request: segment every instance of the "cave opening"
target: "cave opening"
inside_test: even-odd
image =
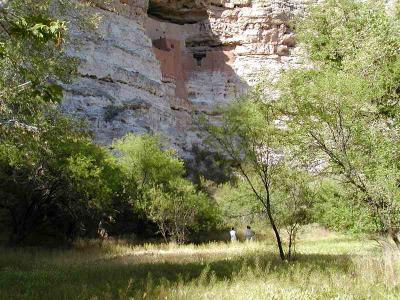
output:
[[[200,67],[202,63],[203,58],[207,57],[206,56],[206,53],[195,53],[194,52],[193,57],[197,62],[197,66],[199,66]]]

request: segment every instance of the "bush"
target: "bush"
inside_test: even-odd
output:
[[[189,231],[194,231],[211,228],[216,224],[216,211],[212,202],[205,194],[197,191],[193,183],[184,178],[185,172],[183,161],[175,157],[173,150],[162,150],[162,144],[159,138],[150,136],[140,136],[128,135],[114,144],[119,165],[125,174],[124,189],[126,193],[126,198],[130,199],[132,210],[141,211],[158,226],[159,231],[166,240],[170,239],[182,244],[187,240]]]
[[[51,227],[62,236],[72,238],[78,235],[87,234],[96,230],[95,224],[99,222],[103,214],[107,212],[112,196],[117,189],[120,172],[107,151],[93,144],[88,136],[74,123],[60,116],[53,116],[39,126],[35,132],[28,132],[25,127],[7,126],[2,127],[0,147],[0,207],[8,213],[7,224],[11,230],[10,239],[10,244],[17,244],[21,242],[28,236],[43,227]]]

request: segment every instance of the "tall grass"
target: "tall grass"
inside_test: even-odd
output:
[[[400,299],[398,251],[388,246],[382,248],[375,241],[330,234],[324,237],[318,234],[306,237],[298,246],[298,254],[295,261],[282,263],[277,255],[273,243],[259,242],[230,244],[218,243],[179,246],[174,244],[164,245],[149,244],[138,246],[119,241],[108,242],[94,241],[78,241],[73,249],[44,250],[35,248],[14,250],[1,249],[0,260],[0,299],[227,299],[231,300],[238,299]]]

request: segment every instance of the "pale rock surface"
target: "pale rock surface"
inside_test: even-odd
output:
[[[276,81],[283,69],[302,65],[294,34],[287,23],[293,15],[302,13],[309,0],[149,0],[114,0],[110,5],[93,9],[102,18],[99,27],[95,32],[73,31],[73,36],[80,44],[70,49],[70,55],[78,57],[82,60],[76,81],[65,87],[63,110],[68,113],[88,120],[97,142],[106,145],[130,132],[137,133],[159,133],[166,136],[183,157],[190,158],[193,145],[202,145],[202,135],[195,121],[198,113],[205,113],[211,120],[218,119],[217,108],[227,104],[243,93],[263,76],[271,81]]]

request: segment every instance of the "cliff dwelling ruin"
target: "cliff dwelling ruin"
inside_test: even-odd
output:
[[[108,144],[130,132],[137,133],[159,133],[167,138],[183,157],[190,157],[192,149],[202,143],[202,135],[194,121],[193,115],[201,113],[216,119],[216,108],[228,104],[243,93],[260,78],[260,74],[273,81],[283,69],[302,63],[295,44],[294,35],[287,24],[291,16],[303,10],[306,0],[278,0],[258,1],[236,0],[114,0],[109,6],[95,9],[102,19],[96,32],[72,32],[82,45],[79,49],[71,49],[69,54],[79,57],[82,62],[79,71],[79,78],[73,83],[65,87],[64,111],[89,121],[97,142]]]

